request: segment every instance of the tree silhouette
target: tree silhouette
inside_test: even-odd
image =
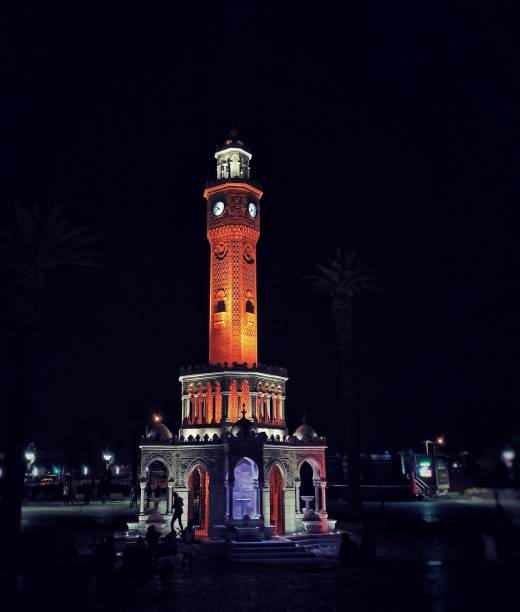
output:
[[[11,349],[12,381],[3,424],[6,428],[5,453],[5,472],[0,504],[1,524],[9,526],[6,532],[6,558],[13,559],[13,567],[18,544],[22,503],[24,492],[24,469],[23,447],[27,441],[25,428],[29,413],[29,394],[35,366],[34,349],[36,335],[41,324],[41,305],[46,293],[46,277],[57,266],[100,266],[101,254],[91,250],[91,245],[100,238],[88,227],[72,227],[62,218],[60,206],[54,205],[46,215],[38,205],[29,210],[15,204],[15,226],[11,232],[6,231],[0,232],[0,272],[6,284],[8,304],[8,335]]]
[[[351,491],[350,508],[353,513],[358,513],[361,509],[360,474],[359,411],[353,391],[354,386],[352,336],[356,302],[368,293],[382,290],[378,280],[365,274],[363,268],[356,264],[356,252],[344,253],[338,248],[334,257],[325,264],[315,264],[320,274],[307,276],[316,291],[327,295],[330,299],[335,325],[340,361],[341,385],[341,398],[346,417],[347,430],[346,434],[348,469]]]

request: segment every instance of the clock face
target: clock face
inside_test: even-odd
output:
[[[255,218],[257,213],[257,209],[255,203],[251,202],[250,202],[248,206],[248,210],[249,214],[252,218]]]
[[[213,206],[213,212],[215,216],[220,216],[223,212],[225,207],[224,202],[220,201],[217,201]]]

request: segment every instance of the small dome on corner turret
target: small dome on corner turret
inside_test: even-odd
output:
[[[147,441],[152,442],[160,442],[169,443],[173,441],[173,435],[168,427],[159,421],[155,421],[152,426],[147,429],[146,437]]]
[[[318,435],[314,428],[306,423],[306,417],[304,413],[301,425],[296,429],[293,435],[296,438],[301,441],[310,441],[318,439]]]

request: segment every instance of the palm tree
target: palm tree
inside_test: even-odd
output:
[[[41,304],[46,292],[46,278],[51,270],[61,265],[80,266],[99,266],[100,254],[91,250],[91,244],[98,240],[98,236],[88,227],[70,227],[60,214],[60,206],[53,206],[46,215],[36,206],[28,210],[16,204],[15,209],[16,225],[12,232],[0,232],[0,271],[6,280],[7,298],[9,309],[8,322],[13,374],[12,386],[5,420],[3,424],[7,433],[5,443],[5,472],[0,507],[1,524],[9,526],[7,530],[12,550],[16,550],[24,488],[23,482],[24,474],[23,450],[26,420],[28,416],[28,394],[33,373],[35,336],[41,323]]]
[[[330,298],[332,311],[334,318],[340,359],[341,377],[341,390],[342,400],[348,420],[346,440],[347,444],[347,456],[352,494],[350,506],[353,513],[358,514],[361,509],[360,476],[359,412],[355,400],[353,390],[353,363],[352,336],[354,320],[355,306],[358,299],[370,292],[381,290],[377,279],[365,275],[362,267],[356,264],[356,254],[353,252],[345,254],[338,247],[335,257],[329,260],[325,265],[316,264],[320,274],[308,276],[317,292],[326,294]]]

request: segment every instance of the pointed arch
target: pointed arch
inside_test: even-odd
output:
[[[190,466],[188,476],[188,519],[194,521],[195,526],[195,535],[202,536],[207,536],[209,529],[209,506],[210,484],[210,476],[209,467],[204,460],[197,459]]]
[[[285,519],[284,488],[284,480],[281,469],[278,462],[273,462],[269,470],[268,480],[269,486],[270,512],[271,523],[274,527],[273,531],[274,535],[280,535],[285,533]]]
[[[162,464],[165,468],[169,479],[171,476],[171,471],[168,462],[165,457],[159,454],[155,454],[147,456],[143,459],[141,467],[142,477],[146,477],[146,472],[150,465],[156,461]]]

